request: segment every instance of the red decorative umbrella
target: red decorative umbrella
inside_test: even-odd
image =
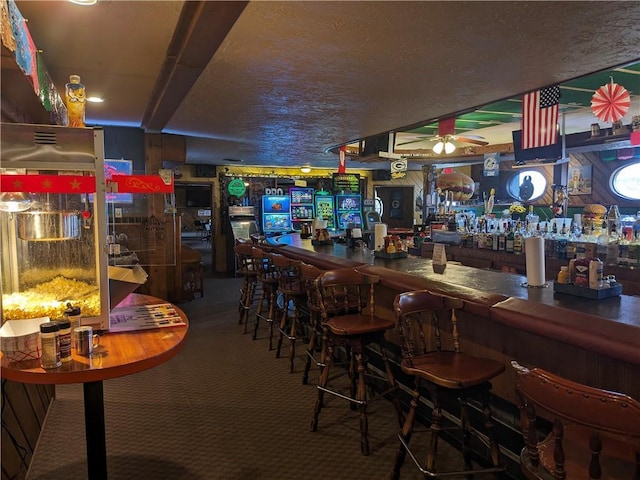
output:
[[[622,119],[630,107],[630,96],[628,91],[621,85],[614,83],[612,78],[610,83],[599,88],[592,97],[591,106],[591,110],[598,119],[604,122],[609,122],[613,123]]]

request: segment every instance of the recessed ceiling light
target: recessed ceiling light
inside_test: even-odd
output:
[[[301,169],[300,169],[302,173],[310,173],[311,171],[311,167],[307,166],[303,166],[305,167],[301,167]]]
[[[96,103],[103,103],[104,101],[105,100],[101,97],[100,97],[90,96],[92,97],[87,97],[86,100],[87,102]]]
[[[97,4],[97,0],[67,0],[70,2],[78,5],[87,6],[91,6]]]

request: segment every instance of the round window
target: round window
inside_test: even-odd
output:
[[[522,170],[512,176],[507,183],[507,191],[510,196],[515,199],[524,202],[528,202],[537,199],[543,195],[547,186],[547,181],[542,173],[536,170]]]
[[[640,200],[640,162],[633,162],[635,163],[628,164],[615,170],[610,177],[610,187],[615,194],[626,199],[635,200]]]

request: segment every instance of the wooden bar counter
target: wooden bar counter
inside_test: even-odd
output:
[[[376,305],[383,316],[395,318],[391,307],[396,293],[420,289],[426,289],[462,299],[465,305],[459,316],[463,351],[503,361],[507,366],[513,359],[526,366],[538,366],[572,380],[600,388],[623,392],[640,400],[640,297],[624,295],[600,300],[593,300],[554,292],[551,284],[546,288],[527,288],[520,286],[527,278],[521,275],[480,269],[450,263],[442,274],[434,273],[430,259],[412,256],[399,259],[381,259],[340,244],[314,247],[309,240],[301,240],[297,233],[268,240],[283,254],[326,269],[350,267],[379,275],[381,279]],[[494,381],[494,394],[515,405],[515,373],[509,369]],[[391,331],[387,339],[397,344],[396,332]]]

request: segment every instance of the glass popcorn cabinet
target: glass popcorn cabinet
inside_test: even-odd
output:
[[[80,307],[83,324],[89,324],[99,329],[109,329],[109,301],[108,256],[105,251],[106,223],[103,131],[99,128],[73,128],[43,125],[1,124],[0,179],[0,229],[1,273],[0,282],[2,321],[43,317],[48,317],[52,320],[61,319],[69,306]]]

